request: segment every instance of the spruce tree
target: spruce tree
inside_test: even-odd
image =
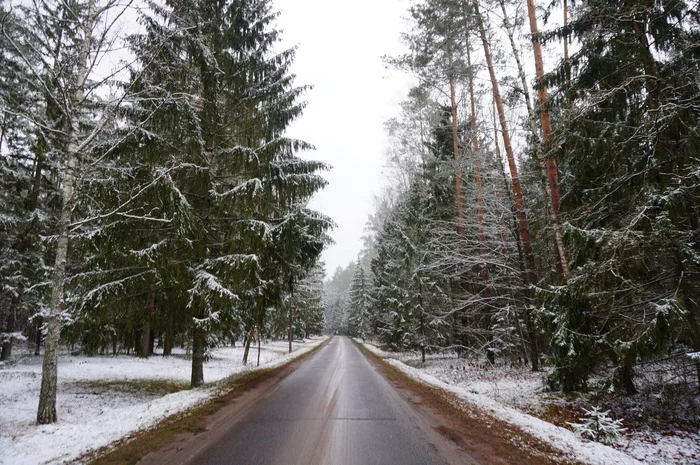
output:
[[[698,226],[697,183],[698,113],[689,109],[697,105],[700,96],[697,46],[700,35],[700,19],[692,4],[684,1],[662,2],[608,2],[593,0],[578,3],[568,26],[544,35],[548,38],[572,37],[579,41],[580,49],[547,78],[547,83],[561,90],[553,96],[562,110],[563,123],[554,136],[558,145],[567,148],[559,153],[562,176],[562,211],[573,218],[568,234],[575,271],[573,283],[553,295],[549,306],[555,345],[588,347],[596,364],[609,357],[617,367],[614,381],[617,388],[628,393],[634,393],[634,366],[639,359],[660,355],[679,341],[698,350],[700,319],[697,309],[696,263]],[[583,385],[593,369],[588,356],[579,351],[563,350],[554,358],[565,387]],[[562,372],[567,367],[576,367],[575,371]]]

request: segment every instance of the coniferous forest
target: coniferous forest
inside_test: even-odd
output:
[[[700,415],[700,2],[696,0],[424,0],[407,2],[404,55],[382,57],[387,69],[409,75],[413,85],[385,129],[390,145],[385,154],[385,183],[367,222],[364,244],[356,261],[326,277],[321,254],[332,242],[333,219],[309,205],[326,184],[322,174],[332,167],[309,157],[311,142],[289,138],[288,129],[304,113],[306,87],[297,83],[292,72],[296,48],[283,48],[276,22],[282,2],[260,0],[35,0],[0,3],[0,362],[10,361],[18,345],[32,348],[43,360],[36,423],[56,423],[59,353],[131,355],[144,358],[182,348],[191,359],[191,388],[204,385],[210,349],[243,341],[243,364],[263,338],[292,341],[325,332],[374,341],[389,351],[418,353],[421,362],[438,355],[525,367],[542,375],[544,389],[570,394],[633,396],[640,392],[639,375],[648,372],[660,380],[659,409],[685,409],[694,418],[675,428],[696,432]]]
[[[403,37],[408,53],[384,58],[386,66],[412,75],[417,84],[406,97],[399,116],[385,123],[392,144],[385,159],[388,184],[368,222],[366,242],[357,262],[335,272],[326,286],[326,324],[329,331],[373,339],[393,350],[433,354],[454,352],[467,359],[503,360],[542,372],[545,387],[567,393],[586,391],[632,395],[637,392],[636,375],[650,369],[669,382],[659,396],[669,399],[695,398],[700,377],[700,230],[697,222],[700,204],[700,8],[696,1],[597,1],[428,0],[414,3],[407,12],[409,30]],[[699,407],[693,400],[682,408]]]
[[[288,138],[284,130],[302,113],[304,87],[297,87],[289,70],[296,50],[278,50],[279,34],[271,25],[277,15],[269,1],[182,1],[150,2],[136,11],[131,2],[78,0],[1,6],[0,105],[2,112],[0,140],[0,254],[2,359],[9,359],[15,340],[26,340],[44,355],[38,423],[55,422],[58,344],[69,344],[88,354],[125,352],[147,357],[153,353],[156,338],[167,356],[175,345],[186,345],[192,353],[191,386],[203,384],[203,362],[210,346],[243,338],[247,350],[258,335],[290,338],[301,336],[322,331],[320,253],[329,241],[330,218],[308,208],[308,200],[326,184],[320,174],[328,166],[298,156],[311,147],[307,142]],[[123,15],[135,15],[139,32],[131,34],[116,26]]]

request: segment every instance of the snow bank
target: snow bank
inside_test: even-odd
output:
[[[118,383],[114,387],[88,384],[95,381],[110,382],[148,380],[162,380],[180,383],[189,383],[191,361],[182,356],[139,358],[122,356],[86,357],[60,356],[59,361],[59,383],[57,401],[59,423],[50,425],[35,425],[41,377],[41,361],[39,357],[26,359],[20,364],[0,369],[0,464],[15,465],[60,464],[72,461],[86,452],[105,446],[138,430],[151,427],[167,417],[192,407],[216,396],[218,388],[216,383],[232,375],[255,369],[257,350],[251,350],[248,367],[242,365],[243,348],[214,348],[211,360],[204,365],[205,382],[209,383],[200,389],[185,390],[166,395],[136,390],[121,389]],[[316,338],[303,343],[293,343],[293,353],[287,354],[288,343],[283,341],[266,344],[262,347],[260,368],[274,368],[302,355],[323,342],[327,338]]]
[[[383,358],[388,363],[410,377],[453,394],[499,419],[516,426],[535,437],[542,440],[571,457],[592,465],[642,465],[643,463],[627,454],[602,444],[583,440],[573,432],[566,429],[552,424],[505,405],[484,395],[474,393],[464,388],[447,383],[421,369],[414,368],[394,358],[392,354],[385,352],[371,344],[365,343],[364,346],[373,353]]]

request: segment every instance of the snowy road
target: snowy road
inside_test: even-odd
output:
[[[341,465],[400,464],[404,465],[455,464],[474,464],[478,463],[437,432],[439,427],[431,415],[406,398],[410,395],[394,388],[377,370],[351,341],[344,337],[336,337],[285,378],[259,393],[257,399],[242,402],[237,412],[229,414],[207,432],[199,434],[197,440],[180,444],[168,454],[148,454],[141,463],[198,464],[274,464],[299,465],[326,464]]]

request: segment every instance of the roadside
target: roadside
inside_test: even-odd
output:
[[[82,462],[94,456],[95,451],[108,449],[115,443],[122,444],[131,439],[147,435],[144,431],[166,429],[156,435],[166,440],[173,427],[176,420],[187,419],[187,428],[196,429],[197,415],[191,413],[192,408],[200,415],[215,411],[220,399],[241,392],[282,370],[286,365],[320,346],[328,338],[319,338],[295,344],[291,354],[286,353],[287,341],[272,342],[263,346],[260,368],[255,367],[256,353],[251,354],[252,363],[247,366],[242,365],[242,348],[212,349],[210,361],[205,364],[205,386],[197,389],[188,389],[190,359],[182,355],[141,359],[125,356],[79,357],[63,354],[59,361],[59,423],[51,425],[34,425],[40,380],[40,359],[26,358],[19,363],[0,370],[0,383],[4,387],[0,394],[0,448],[3,452],[0,463],[16,465],[43,463],[60,464],[71,463],[80,457]]]
[[[448,424],[437,427],[436,431],[454,443],[462,450],[478,459],[481,463],[531,465],[583,465],[580,461],[565,455],[542,440],[526,433],[514,426],[461,401],[459,397],[439,386],[432,385],[407,374],[400,366],[395,365],[373,346],[355,341],[362,352],[381,372],[401,394],[417,407],[443,420]]]
[[[541,392],[540,374],[530,372],[526,367],[494,366],[448,356],[435,356],[421,363],[419,355],[407,353],[387,353],[369,343],[361,343],[364,348],[401,375],[438,390],[455,406],[491,418],[498,419],[560,451],[566,457],[574,458],[588,464],[679,464],[688,465],[698,463],[700,455],[700,443],[695,434],[659,435],[654,441],[642,442],[638,435],[627,435],[613,442],[613,447],[585,439],[561,425],[579,420],[581,412],[571,407],[572,403],[560,396]]]

